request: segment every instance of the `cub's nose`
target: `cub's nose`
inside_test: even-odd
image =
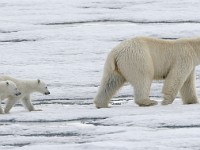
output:
[[[45,92],[45,95],[49,95],[50,94],[49,90],[48,92]]]
[[[21,92],[19,92],[14,95],[18,96],[21,95]]]

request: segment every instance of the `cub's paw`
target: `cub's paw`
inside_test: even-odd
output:
[[[167,105],[172,103],[173,102],[168,100],[164,100],[160,103],[163,105]]]

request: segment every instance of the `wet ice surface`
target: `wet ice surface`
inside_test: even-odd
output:
[[[198,0],[186,1],[163,1],[155,0],[149,1],[145,0],[139,1],[125,0],[121,1],[93,0],[82,1],[74,0],[28,0],[0,0],[0,49],[1,75],[11,75],[19,78],[44,79],[48,84],[52,95],[46,96],[38,94],[33,95],[33,102],[36,108],[40,108],[44,110],[40,112],[27,112],[20,104],[12,109],[10,114],[4,115],[0,115],[0,149],[99,149],[199,149],[200,123],[199,105],[191,105],[187,106],[182,104],[178,97],[172,105],[166,106],[157,106],[145,108],[136,106],[132,100],[132,88],[128,85],[124,86],[113,99],[110,109],[95,109],[92,103],[92,99],[95,95],[102,75],[103,67],[108,52],[122,40],[136,36],[151,36],[170,39],[185,37],[199,36],[200,30],[200,16],[199,11],[200,3]],[[157,81],[152,84],[151,98],[161,101],[161,96],[162,81]],[[197,89],[198,97],[200,92],[199,83],[199,68],[197,68]]]
[[[62,105],[58,104],[50,105],[42,105],[43,111],[41,112],[24,112],[21,107],[16,107],[11,114],[1,117],[0,128],[1,126],[1,149],[7,149],[11,148],[20,149],[45,149],[43,148],[58,149],[56,148],[65,149],[143,149],[199,149],[200,124],[199,109],[199,105],[193,105],[185,106],[180,104],[180,102],[176,102],[172,105],[166,106],[163,110],[163,106],[147,107],[142,108],[134,105],[132,101],[125,101],[120,105],[115,105],[110,109],[101,109],[97,110],[91,105]]]

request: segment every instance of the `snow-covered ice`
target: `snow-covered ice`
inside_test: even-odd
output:
[[[0,115],[0,149],[15,149],[19,150],[46,149],[61,149],[78,150],[103,149],[128,150],[136,149],[140,150],[147,149],[169,149],[200,150],[200,144],[199,140],[200,134],[200,105],[182,105],[179,96],[172,105],[167,106],[139,107],[135,105],[132,99],[133,94],[131,86],[128,84],[122,88],[112,100],[110,109],[103,109],[97,110],[92,103],[92,99],[96,94],[102,74],[104,62],[109,51],[122,40],[136,36],[150,36],[173,39],[175,38],[199,36],[200,30],[200,12],[199,14],[200,2],[197,0],[176,0],[172,1],[150,0],[46,0],[0,0],[0,60],[1,68],[0,75],[9,75],[20,78],[43,79],[49,84],[51,95],[47,96],[36,94],[32,97],[35,107],[43,109],[41,112],[27,112],[19,103],[12,109],[10,114]],[[155,81],[152,86],[150,97],[160,102],[162,99],[161,91],[162,87],[162,81]],[[197,66],[197,91],[199,97],[200,95],[200,68]]]

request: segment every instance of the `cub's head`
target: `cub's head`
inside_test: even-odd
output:
[[[45,95],[49,95],[50,93],[47,86],[44,82],[39,79],[37,80],[38,88],[38,92],[39,92]]]
[[[4,82],[4,87],[6,87],[4,93],[6,95],[17,96],[21,95],[21,93],[18,89],[15,83],[9,80],[5,81],[1,81]]]

